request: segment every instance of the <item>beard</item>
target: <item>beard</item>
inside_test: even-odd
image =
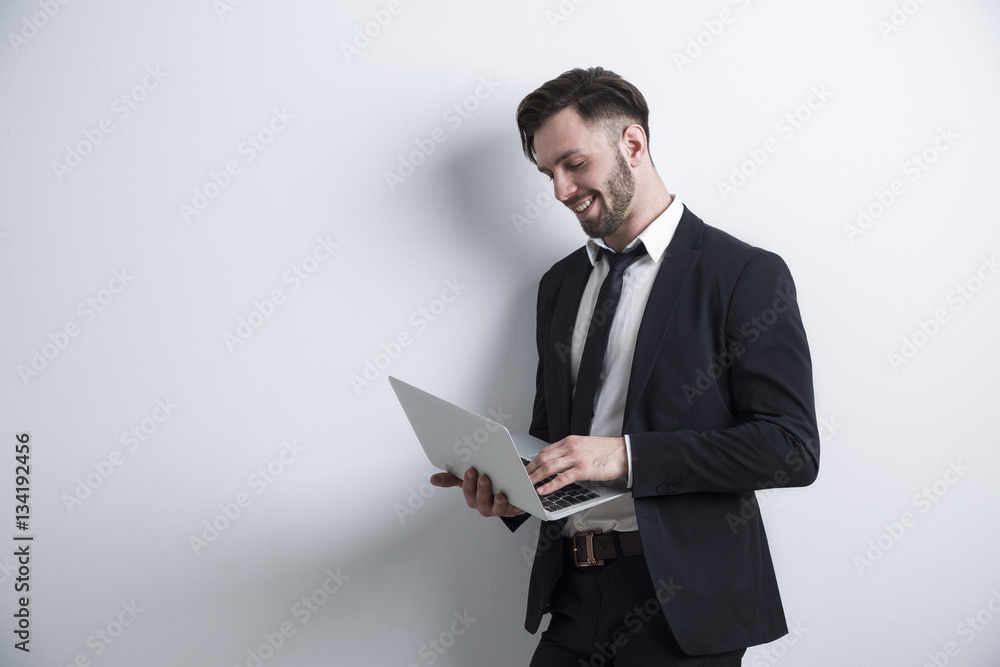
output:
[[[621,227],[627,220],[626,214],[635,194],[635,178],[631,171],[627,162],[620,152],[616,151],[616,163],[614,171],[604,185],[604,194],[600,194],[601,209],[596,219],[586,219],[581,221],[581,226],[586,234],[591,238],[603,238],[611,235]]]

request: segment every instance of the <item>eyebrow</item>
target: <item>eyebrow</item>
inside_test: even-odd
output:
[[[573,155],[577,153],[583,152],[583,148],[573,148],[566,151],[558,157],[555,161],[553,166],[557,165],[561,163]],[[543,167],[537,166],[538,171],[543,172],[547,170]]]

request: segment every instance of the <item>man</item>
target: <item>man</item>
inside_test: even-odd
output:
[[[648,106],[639,90],[611,71],[574,69],[541,86],[520,102],[517,117],[524,153],[553,183],[556,198],[572,210],[589,238],[587,245],[555,264],[540,281],[537,309],[538,372],[530,433],[550,443],[527,467],[533,483],[557,475],[537,490],[546,495],[577,479],[617,483],[631,493],[563,521],[542,523],[529,589],[526,630],[536,632],[543,614],[552,613],[531,665],[739,665],[747,647],[773,640],[788,632],[754,489],[809,485],[818,473],[819,451],[809,353],[790,273],[779,256],[750,246],[700,221],[660,180],[649,153]],[[462,486],[468,505],[486,516],[501,516],[513,531],[528,517],[491,490],[489,479],[471,470],[463,481],[443,472],[431,478],[437,486]]]

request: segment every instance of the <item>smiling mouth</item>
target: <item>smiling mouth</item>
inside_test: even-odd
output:
[[[578,205],[572,207],[572,210],[579,216],[591,207],[595,200],[595,196],[592,196],[587,199]]]

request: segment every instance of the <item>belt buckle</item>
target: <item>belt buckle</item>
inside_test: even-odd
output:
[[[574,554],[573,563],[576,567],[581,568],[589,567],[604,564],[604,560],[595,559],[593,543],[594,535],[602,533],[602,529],[596,529],[594,530],[584,531],[575,533],[573,537],[573,550]],[[581,551],[578,540],[579,537],[584,537],[584,550],[585,560],[581,561],[577,556]]]

